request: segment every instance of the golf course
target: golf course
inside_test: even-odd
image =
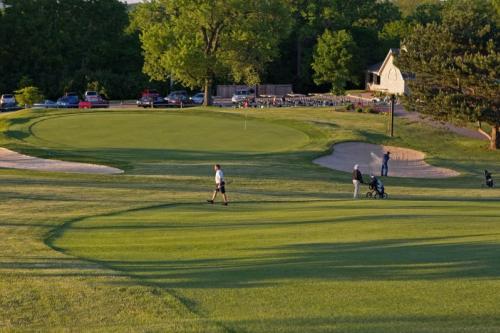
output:
[[[424,122],[396,117],[394,138],[387,135],[388,116],[381,114],[349,112],[340,107],[243,109],[208,107],[186,109],[30,110],[0,114],[0,147],[37,158],[111,167],[124,172],[107,174],[0,168],[0,331],[173,332],[346,332],[350,333],[425,332],[500,332],[500,188],[484,188],[484,170],[488,168],[497,182],[500,174],[500,152],[488,150],[488,142],[460,136]],[[331,154],[334,144],[358,142],[404,148],[424,153],[427,165],[452,170],[454,176],[437,178],[382,177],[389,199],[366,199],[367,185],[362,185],[362,198],[353,201],[352,173],[334,170],[314,163],[315,159]],[[207,203],[214,189],[213,164],[221,164],[226,178],[229,206],[223,206],[220,196],[213,205]],[[363,170],[366,183],[370,175]]]

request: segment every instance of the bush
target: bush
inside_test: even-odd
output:
[[[361,113],[363,113],[364,110],[362,109],[364,108],[358,107],[356,108],[356,112]]]
[[[346,110],[350,111],[353,110],[354,110],[354,105],[353,103],[349,103],[348,105],[347,103]]]
[[[365,109],[365,112],[372,114],[379,114],[380,112],[380,111],[371,107],[369,107]]]
[[[15,91],[15,96],[17,101],[21,106],[25,106],[29,107],[33,105],[34,103],[42,101],[44,98],[43,94],[40,91],[37,87],[32,86],[28,86]]]

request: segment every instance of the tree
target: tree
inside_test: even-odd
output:
[[[431,3],[425,3],[418,5],[412,13],[405,19],[410,22],[424,25],[435,22],[440,23],[442,19],[442,13],[443,5],[441,2],[435,3],[429,2]]]
[[[139,5],[134,14],[133,26],[139,30],[145,59],[144,72],[152,79],[165,80],[168,76],[192,88],[203,87],[205,92],[204,105],[210,105],[213,81],[217,78],[231,77],[235,82],[243,82],[250,85],[258,83],[265,67],[278,53],[278,42],[289,33],[290,19],[288,8],[284,0],[261,1],[257,0],[208,0],[204,1],[182,0],[154,0]]]
[[[393,21],[386,24],[383,29],[379,32],[378,36],[381,44],[385,47],[382,49],[387,50],[391,48],[399,48],[401,40],[402,40],[410,33],[411,29],[411,25],[405,20],[396,20],[398,21]]]
[[[357,53],[357,47],[352,37],[347,31],[343,30],[337,32],[333,32],[327,30],[318,38],[318,42],[314,52],[312,67],[314,71],[314,79],[315,83],[320,84],[326,83],[331,84],[331,90],[336,94],[343,94],[346,86],[348,82],[357,83],[358,77],[355,72],[357,61],[356,57]]]
[[[28,86],[19,89],[15,91],[15,95],[16,99],[20,105],[26,106],[29,107],[33,105],[34,103],[42,101],[44,98],[43,94],[40,92],[39,88],[32,86]]]
[[[410,94],[403,100],[409,109],[431,115],[439,119],[455,121],[481,121],[492,125],[490,148],[497,149],[500,145],[500,138],[498,134],[500,123],[500,85],[498,79],[500,67],[500,54],[498,49],[499,33],[496,23],[497,19],[490,0],[450,0],[445,4],[442,15],[442,23],[432,23],[425,26],[417,25],[412,32],[404,41],[404,48],[397,60],[397,64],[403,72],[416,73],[416,79],[409,82]]]
[[[392,0],[393,3],[400,8],[401,12],[406,16],[412,15],[415,12],[416,8],[422,5],[429,4],[438,4],[442,1],[440,0]]]
[[[358,77],[357,82],[359,82],[367,65],[377,62],[387,54],[387,50],[379,42],[378,32],[389,22],[400,19],[400,13],[397,7],[388,1],[368,0],[347,1],[343,0],[320,0],[316,1],[298,0],[291,0],[295,5],[300,16],[298,17],[299,29],[297,44],[297,56],[302,56],[297,61],[301,74],[311,76],[311,65],[313,61],[313,52],[318,39],[326,30],[335,31],[345,30],[350,34],[357,46],[357,66],[351,68],[352,74]]]

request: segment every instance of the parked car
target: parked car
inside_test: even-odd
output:
[[[255,99],[255,91],[254,93],[253,89],[240,89],[242,90],[237,90],[233,95],[231,99],[232,103],[236,104],[245,101],[245,100],[252,101]]]
[[[190,99],[193,104],[203,104],[204,100],[204,93],[200,92],[191,97]]]
[[[43,102],[33,104],[33,108],[41,109],[44,108],[56,108],[58,107],[56,102],[51,100],[44,100]]]
[[[58,108],[78,108],[80,100],[77,94],[73,92],[68,92],[70,93],[67,93],[62,97],[58,99],[56,103]]]
[[[95,108],[105,108],[109,107],[109,101],[95,91],[86,91],[84,95],[84,100],[79,102],[78,108],[82,108],[86,109]]]
[[[2,94],[0,98],[0,107],[5,108],[13,107],[17,106],[17,103],[14,95],[12,94]]]
[[[156,97],[160,97],[160,93],[157,90],[153,89],[145,89],[141,94],[141,98],[144,97],[151,97],[155,98]]]
[[[168,103],[163,97],[159,96],[153,97],[155,96],[144,96],[137,100],[136,102],[137,106],[143,107],[145,108],[149,107],[156,108],[161,107],[165,107],[169,104]]]
[[[189,98],[187,93],[184,89],[179,91],[174,91],[169,94],[165,99],[169,104],[179,105],[182,104],[188,104],[189,102]]]

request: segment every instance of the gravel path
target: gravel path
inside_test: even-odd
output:
[[[25,170],[48,171],[56,172],[75,173],[98,174],[118,174],[123,173],[123,170],[111,167],[101,165],[53,160],[38,158],[20,154],[5,148],[0,148],[0,168],[21,169]]]
[[[360,142],[347,142],[334,145],[332,154],[318,158],[313,162],[319,165],[332,169],[340,171],[351,172],[355,164],[359,165],[360,170],[364,175],[369,174],[380,175],[382,156],[387,151],[391,151],[391,158],[389,162],[389,176],[398,177],[421,178],[446,178],[460,175],[456,171],[449,169],[437,167],[430,165],[424,160],[425,154],[419,151],[398,147],[378,145]]]

